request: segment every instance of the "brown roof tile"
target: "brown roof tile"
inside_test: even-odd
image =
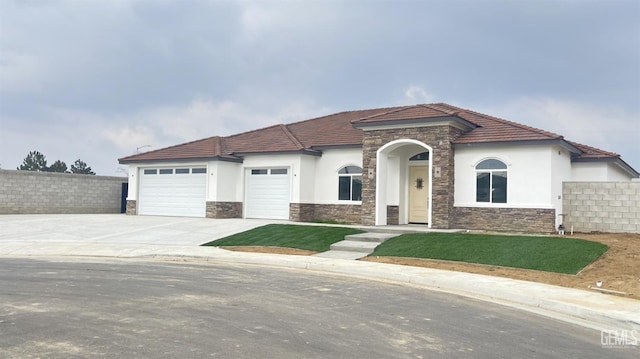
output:
[[[296,137],[307,147],[322,147],[333,146],[358,145],[362,145],[363,134],[361,130],[353,127],[351,123],[362,118],[397,109],[403,107],[393,107],[389,108],[384,108],[342,112],[290,124],[287,126]]]
[[[616,153],[603,150],[593,147],[581,144],[574,142],[568,141],[568,142],[582,151],[579,157],[582,158],[609,158],[620,157],[620,155]]]
[[[354,122],[358,124],[365,124],[369,123],[405,120],[442,117],[455,115],[455,111],[451,111],[448,109],[438,108],[431,105],[421,104],[422,105],[407,106],[393,109],[393,110],[375,114],[374,115],[362,118]]]
[[[217,136],[207,138],[173,146],[124,157],[118,160],[121,162],[146,161],[157,160],[177,160],[197,158],[214,158],[219,157],[232,159],[234,157],[224,153],[222,141],[222,137]]]
[[[301,151],[312,151],[316,148],[336,146],[362,145],[363,131],[353,126],[362,127],[382,122],[454,116],[469,122],[477,127],[463,134],[454,141],[458,144],[523,141],[556,140],[564,141],[563,137],[557,134],[492,116],[442,103],[437,103],[342,112],[285,125],[277,125],[225,137],[216,136],[122,158],[118,161],[123,163],[140,161],[175,160],[199,158],[215,158],[233,160],[240,160],[235,154],[252,153],[263,153]],[[618,154],[571,142],[567,142],[582,151],[577,158],[618,158]]]

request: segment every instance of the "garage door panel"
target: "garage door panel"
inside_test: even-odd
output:
[[[147,174],[141,173],[139,204],[139,213],[143,215],[160,215],[173,216],[204,217],[206,212],[206,174]]]
[[[281,169],[266,171],[266,174],[253,174],[252,171],[247,171],[246,204],[245,217],[250,218],[279,219],[289,219],[290,185],[290,178],[287,170]],[[271,174],[272,171],[279,174]]]

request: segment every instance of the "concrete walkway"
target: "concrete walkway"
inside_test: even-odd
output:
[[[378,280],[415,285],[425,288],[488,301],[514,307],[600,330],[640,330],[640,301],[588,291],[497,277],[433,269],[321,257],[238,252],[234,252],[212,247],[199,247],[198,245],[215,239],[277,221],[229,220],[111,215],[10,215],[0,217],[0,257],[74,257],[109,257],[238,264],[294,268],[373,280]]]

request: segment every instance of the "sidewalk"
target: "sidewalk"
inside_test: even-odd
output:
[[[380,280],[394,283],[407,284],[514,307],[598,330],[640,330],[640,301],[593,292],[518,280],[474,274],[370,262],[306,256],[237,252],[211,247],[200,247],[192,245],[178,246],[166,244],[77,242],[71,241],[44,242],[35,240],[5,240],[0,243],[0,257],[107,257],[219,263],[255,265],[299,269],[372,280]]]

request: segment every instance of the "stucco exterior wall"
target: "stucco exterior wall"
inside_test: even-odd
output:
[[[316,160],[314,178],[312,179],[315,183],[314,188],[314,196],[310,199],[306,199],[305,203],[330,204],[359,204],[359,201],[338,201],[338,172],[342,167],[351,165],[354,166],[362,167],[362,148],[347,148],[345,149],[332,149],[323,151],[323,155]]]
[[[639,233],[640,233],[640,182],[565,182],[563,188],[563,201],[565,217],[564,222],[567,232],[573,226],[574,231],[581,232]]]
[[[632,178],[618,166],[612,163],[604,162],[576,162],[572,164],[571,181],[577,182],[590,181],[631,181]]]
[[[56,173],[7,170],[0,170],[0,214],[75,214],[98,213],[121,213],[122,183],[128,183],[127,177],[114,177],[87,175]]]
[[[243,179],[242,163],[222,161],[211,161],[208,165],[209,178],[208,187],[208,194],[207,201],[222,202],[242,202],[244,177]]]
[[[516,147],[494,146],[482,146],[484,147],[468,148],[460,147],[455,149],[455,205],[461,207],[489,207],[512,208],[556,208],[552,198],[562,195],[559,187],[563,180],[568,180],[570,165],[568,154],[561,156],[557,155],[558,150],[550,146],[526,146]],[[491,158],[498,159],[507,164],[507,203],[495,204],[476,202],[476,177],[475,166],[483,160]],[[554,181],[558,183],[558,187],[553,185]]]

